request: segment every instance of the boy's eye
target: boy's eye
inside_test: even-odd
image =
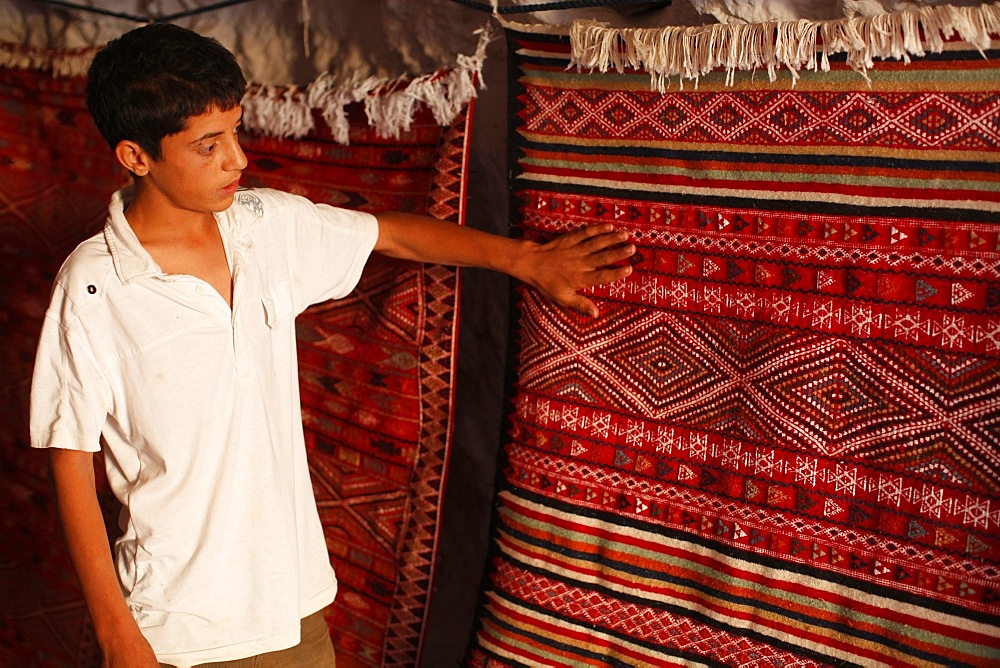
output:
[[[208,155],[212,153],[216,149],[216,144],[212,143],[201,147],[199,150],[200,153]]]

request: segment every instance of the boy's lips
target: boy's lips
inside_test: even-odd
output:
[[[223,191],[231,194],[236,192],[239,186],[239,178],[221,189]]]

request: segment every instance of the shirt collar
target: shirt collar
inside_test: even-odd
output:
[[[160,268],[149,253],[144,249],[127,221],[124,212],[134,193],[133,186],[128,186],[114,193],[109,206],[109,215],[104,228],[104,234],[116,273],[124,285],[140,277],[163,273]]]
[[[130,185],[114,193],[109,206],[109,215],[104,228],[104,234],[116,273],[123,284],[127,284],[141,277],[162,274],[162,270],[149,253],[141,244],[125,217],[124,213],[134,194],[134,187]],[[224,235],[229,235],[232,229],[234,209],[230,207],[227,211],[215,216]]]

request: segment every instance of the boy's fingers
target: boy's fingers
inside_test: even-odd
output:
[[[576,310],[585,315],[592,317],[596,317],[600,314],[597,306],[589,299],[577,294],[568,297],[563,300],[563,305]]]
[[[613,224],[609,223],[603,223],[601,224],[584,227],[570,233],[568,236],[573,237],[578,237],[583,239],[595,237],[603,235],[616,233]]]
[[[573,246],[585,246],[597,249],[625,241],[628,237],[627,233],[616,229],[609,223],[580,228],[566,233],[554,240],[557,243]]]
[[[579,266],[585,274],[591,275],[594,272],[608,268],[621,269],[624,267],[620,263],[635,254],[636,250],[634,246],[630,245],[623,247],[618,247],[604,250],[590,254],[584,258],[580,258],[580,262]]]
[[[628,258],[635,254],[637,248],[632,244],[604,249],[600,254],[600,259],[599,266],[612,264]]]
[[[608,284],[625,278],[631,274],[633,270],[631,266],[624,266],[622,267],[606,267],[594,270],[589,276],[590,282],[588,286]]]
[[[628,240],[629,236],[627,232],[620,230],[615,230],[609,226],[608,230],[591,235],[586,239],[586,243],[596,250],[617,246]]]

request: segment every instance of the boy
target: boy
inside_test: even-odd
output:
[[[233,56],[217,42],[176,26],[153,24],[123,35],[96,56],[89,74],[88,107],[119,162],[133,174],[133,185],[113,196],[105,229],[73,251],[58,275],[40,339],[32,388],[32,447],[47,448],[60,518],[107,666],[188,666],[263,656],[277,665],[330,666],[334,659],[321,611],[334,599],[336,587],[312,493],[302,435],[293,320],[307,305],[350,293],[371,251],[409,260],[495,269],[529,283],[557,302],[595,316],[597,307],[575,290],[627,277],[628,267],[611,267],[635,252],[624,235],[603,226],[575,232],[545,244],[509,239],[419,216],[394,213],[375,216],[321,205],[278,191],[237,189],[246,161],[237,138],[245,80]],[[93,455],[103,445],[109,483],[122,504],[121,535],[111,555],[94,488]]]

